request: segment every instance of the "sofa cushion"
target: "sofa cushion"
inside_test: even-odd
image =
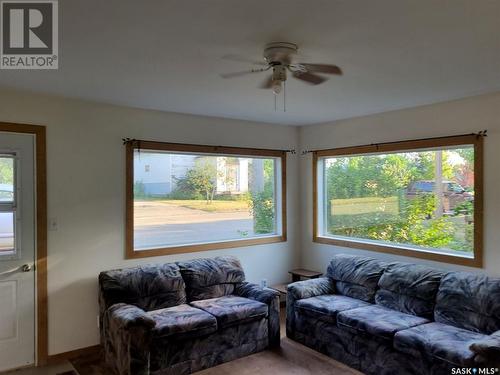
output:
[[[347,310],[370,305],[366,302],[341,295],[321,295],[319,296],[298,300],[295,305],[298,312],[309,317],[336,324],[336,318],[338,313]]]
[[[342,312],[337,315],[337,320],[339,327],[344,328],[346,327],[359,333],[367,334],[384,339],[391,340],[396,332],[430,322],[427,319],[420,317],[395,311],[381,306],[371,305],[372,306],[363,307]]]
[[[327,269],[327,276],[336,281],[336,289],[337,293],[353,298],[360,299],[367,302],[373,302],[378,282],[387,264],[374,259],[343,254],[335,255]]]
[[[474,364],[473,360],[475,355],[469,348],[472,342],[488,336],[482,334],[439,323],[433,322],[427,324],[421,325],[405,330],[397,332],[394,338],[394,347],[398,350],[411,355],[418,357],[423,354],[452,364],[458,366],[470,366]]]
[[[490,334],[500,329],[500,279],[464,272],[451,272],[442,279],[437,296],[435,312],[435,321],[440,323],[453,325],[457,327],[481,333]]]
[[[188,301],[201,300],[220,297],[226,295],[234,294],[235,284],[240,283],[245,281],[245,275],[239,260],[233,257],[216,257],[210,258],[198,259],[177,263],[186,285]]]
[[[391,263],[385,270],[378,283],[379,290],[377,290],[375,297],[376,304],[405,313],[424,317],[432,320],[433,316],[436,296],[443,273],[425,266],[398,262],[399,263]]]
[[[203,310],[214,316],[217,320],[219,328],[224,328],[234,324],[266,318],[268,314],[268,307],[266,304],[253,300],[247,298],[230,295],[216,298],[191,302],[192,306]]]
[[[167,264],[159,264],[143,265],[136,267],[101,272],[99,276],[99,283],[105,309],[117,303],[123,303],[135,305],[146,311],[165,308],[185,303],[186,301],[185,285],[178,266],[175,263]]]
[[[210,334],[217,331],[217,322],[215,317],[204,311],[185,304],[177,306],[148,312],[148,316],[156,322],[153,332],[155,337],[171,337],[177,339],[190,339]]]

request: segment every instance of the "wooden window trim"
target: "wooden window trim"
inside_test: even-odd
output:
[[[442,262],[466,266],[483,268],[483,180],[484,176],[483,165],[483,136],[473,134],[467,135],[386,143],[374,145],[369,145],[314,151],[312,159],[313,177],[313,242],[357,249],[361,249]],[[321,236],[318,227],[318,216],[319,212],[318,203],[318,162],[320,158],[332,156],[344,156],[373,153],[405,151],[436,147],[459,146],[462,145],[474,145],[474,177],[475,181],[474,196],[474,258],[463,257],[428,251],[421,251],[405,248],[404,246],[376,244],[360,241]]]
[[[250,246],[273,243],[284,242],[287,240],[286,188],[286,151],[251,148],[200,145],[173,143],[169,143],[150,141],[138,141],[134,140],[126,143],[126,212],[125,225],[126,229],[125,246],[126,259],[132,259],[175,254],[204,251]],[[217,154],[247,156],[273,157],[281,159],[281,224],[282,222],[281,234],[267,237],[256,238],[195,244],[190,244],[135,251],[134,248],[134,206],[133,189],[134,167],[134,149],[147,150],[157,150],[175,152],[196,153]]]

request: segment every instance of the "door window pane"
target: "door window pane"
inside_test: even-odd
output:
[[[10,254],[15,250],[14,235],[14,212],[0,212],[0,255],[9,253]]]
[[[12,156],[8,156],[0,155],[0,204],[13,203],[14,199],[14,159]]]
[[[13,155],[0,155],[0,255],[11,254],[15,252],[15,179],[15,160]]]

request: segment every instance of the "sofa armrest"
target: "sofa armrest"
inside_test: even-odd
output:
[[[288,285],[287,290],[287,300],[290,296],[294,302],[297,300],[313,297],[326,294],[333,294],[335,289],[333,284],[330,279],[325,277],[310,279],[293,283]]]
[[[322,277],[296,282],[288,285],[287,289],[286,306],[286,333],[289,338],[294,338],[295,326],[295,304],[297,300],[328,294],[333,294],[335,290],[334,284],[328,277]]]
[[[118,329],[129,330],[133,328],[143,328],[146,330],[150,330],[157,324],[152,318],[147,315],[145,311],[140,308],[136,306],[122,303],[118,303],[111,306],[108,310],[110,321],[114,323]]]
[[[252,283],[245,282],[236,285],[235,294],[241,297],[249,298],[268,305],[268,333],[269,347],[278,347],[280,344],[280,309],[279,292],[269,288],[264,288]]]
[[[469,347],[470,350],[476,354],[475,360],[479,363],[489,363],[494,362],[491,364],[500,365],[500,330],[490,335],[484,339],[473,342]]]
[[[107,365],[114,369],[118,375],[149,375],[150,351],[150,345],[152,338],[152,330],[155,325],[155,321],[147,315],[145,311],[135,306],[122,303],[118,303],[111,306],[104,312],[103,327],[101,327],[101,332],[103,336],[104,357]]]
[[[269,288],[261,287],[257,284],[245,282],[246,283],[241,283],[237,285],[235,290],[235,294],[239,296],[255,300],[266,304],[270,304],[276,297],[279,297],[279,292]]]

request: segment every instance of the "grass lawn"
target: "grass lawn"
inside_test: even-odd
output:
[[[248,211],[249,209],[248,203],[245,201],[229,201],[215,200],[209,203],[204,200],[162,200],[158,202],[194,209],[201,210],[208,212],[229,212]]]
[[[333,199],[331,202],[331,215],[353,215],[378,212],[383,213],[396,215],[399,213],[398,200],[397,195],[392,197],[371,197],[363,198],[341,199]]]

